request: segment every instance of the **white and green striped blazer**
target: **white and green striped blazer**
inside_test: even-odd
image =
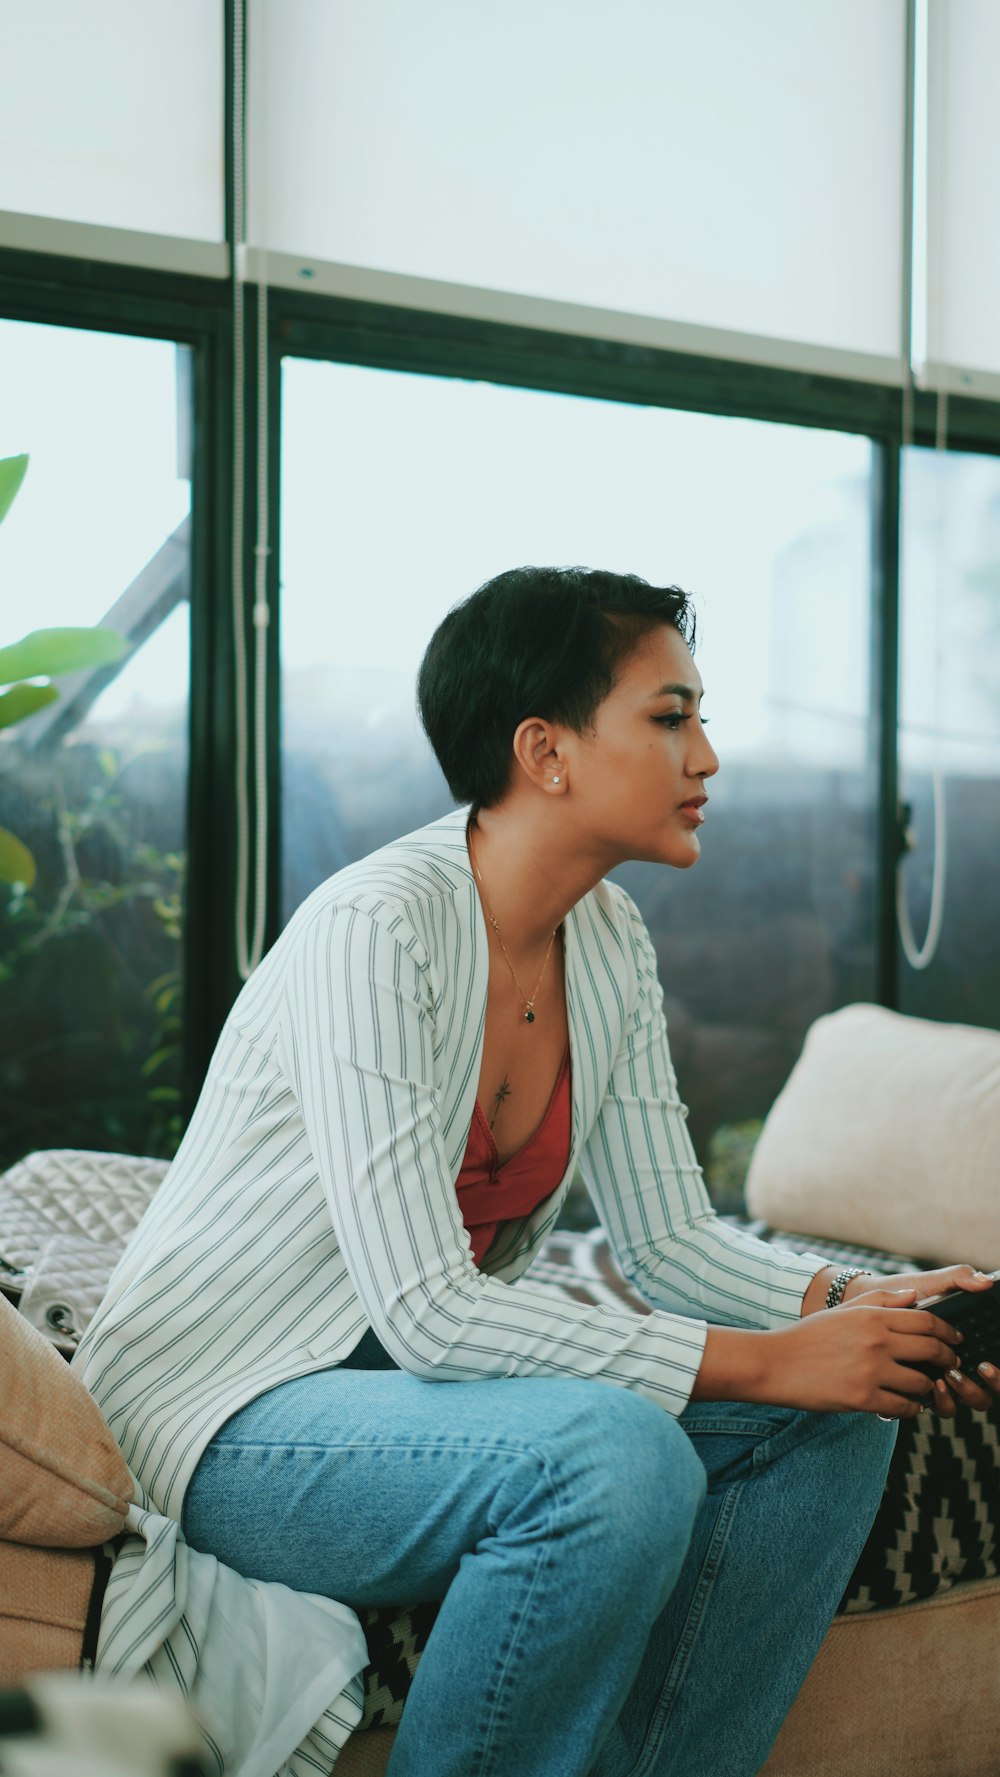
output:
[[[671,1066],[653,948],[639,914],[622,889],[605,882],[579,902],[565,922],[566,985],[572,1072],[572,1140],[568,1172],[532,1215],[502,1225],[481,1268],[473,1262],[454,1187],[466,1147],[480,1072],[488,972],[488,937],[467,855],[463,809],[335,874],[306,900],[238,998],[225,1025],[190,1127],[161,1188],[125,1253],[76,1360],[136,1475],[162,1513],[178,1519],[185,1487],[208,1440],[232,1413],[269,1387],[345,1359],[369,1325],[401,1368],[431,1381],[561,1374],[635,1388],[675,1415],[683,1411],[701,1360],[708,1321],[770,1326],[794,1321],[821,1256],[784,1254],[716,1220],[704,1190]],[[553,1300],[520,1281],[552,1227],[578,1164],[624,1271],[656,1309],[652,1314]]]

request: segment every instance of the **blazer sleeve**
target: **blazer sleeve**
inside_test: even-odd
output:
[[[345,1265],[377,1336],[400,1367],[423,1379],[442,1381],[541,1374],[592,1378],[635,1390],[678,1415],[686,1404],[702,1358],[706,1326],[669,1311],[640,1315],[630,1309],[556,1301],[519,1282],[507,1283],[478,1270],[461,1217],[442,1136],[434,1063],[447,1051],[448,1010],[434,984],[421,941],[404,917],[383,905],[377,914],[353,905],[327,909],[305,925],[289,960],[279,1021],[278,1053],[300,1110]]]
[[[830,1262],[819,1255],[785,1252],[719,1220],[710,1203],[692,1145],[670,1055],[656,956],[649,934],[634,903],[619,889],[625,924],[625,953],[632,977],[633,998],[602,1106],[581,1157],[581,1168],[623,1271],[654,1307],[685,1315],[701,1315],[714,1324],[770,1328],[797,1320],[809,1281]]]

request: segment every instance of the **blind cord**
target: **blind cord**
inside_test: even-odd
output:
[[[906,898],[905,881],[905,864],[911,848],[907,846],[898,859],[896,881],[896,912],[901,945],[906,961],[913,970],[919,972],[926,969],[934,959],[942,931],[947,875],[947,848],[946,799],[944,773],[940,764],[935,764],[932,771],[934,822],[934,845],[931,894],[927,929],[922,947],[917,945]],[[938,501],[938,539],[935,608],[935,655],[939,656],[944,568],[943,532],[945,497],[939,476]],[[935,447],[939,454],[938,469],[942,472],[947,448],[947,393],[940,391],[937,398]],[[938,696],[938,726],[940,722],[940,673],[936,673]]]
[[[914,213],[916,182],[917,29],[926,30],[926,15],[918,16],[917,0],[906,0],[906,96],[904,122],[902,277],[901,288],[901,370],[902,374],[901,455],[912,448],[914,440],[915,379],[913,360],[913,289],[915,238]],[[946,887],[947,843],[944,776],[939,763],[932,770],[934,818],[934,846],[931,896],[927,929],[922,947],[917,945],[906,899],[905,864],[914,843],[907,831],[897,863],[895,889],[896,919],[903,953],[910,967],[918,972],[927,968],[936,954],[942,927]],[[940,655],[943,561],[943,501],[939,482],[938,539],[935,608],[935,655]],[[947,446],[947,395],[943,392],[938,394],[935,441],[941,467]],[[940,699],[940,673],[935,675]]]
[[[262,278],[259,287],[257,341],[258,394],[257,411],[257,485],[253,623],[254,629],[254,758],[253,932],[249,934],[251,890],[250,775],[247,641],[244,605],[244,546],[246,441],[244,419],[246,383],[245,298],[246,268],[245,215],[246,163],[245,126],[245,0],[234,0],[233,31],[233,520],[231,561],[234,680],[236,851],[235,944],[237,968],[241,979],[247,980],[262,958],[267,904],[267,842],[269,813],[266,766],[267,638],[270,616],[267,592],[268,531],[267,486],[268,473],[267,442],[268,372],[266,287]]]

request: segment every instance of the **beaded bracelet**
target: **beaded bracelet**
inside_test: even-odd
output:
[[[825,1306],[829,1309],[840,1305],[848,1282],[856,1276],[861,1275],[875,1276],[873,1272],[865,1268],[859,1267],[846,1267],[837,1274],[829,1286]]]

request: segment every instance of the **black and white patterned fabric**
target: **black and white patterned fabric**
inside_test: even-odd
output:
[[[360,1728],[396,1726],[423,1650],[426,1646],[440,1607],[437,1602],[424,1602],[405,1609],[360,1609],[358,1613],[368,1646],[369,1664],[364,1673],[364,1706]]]

